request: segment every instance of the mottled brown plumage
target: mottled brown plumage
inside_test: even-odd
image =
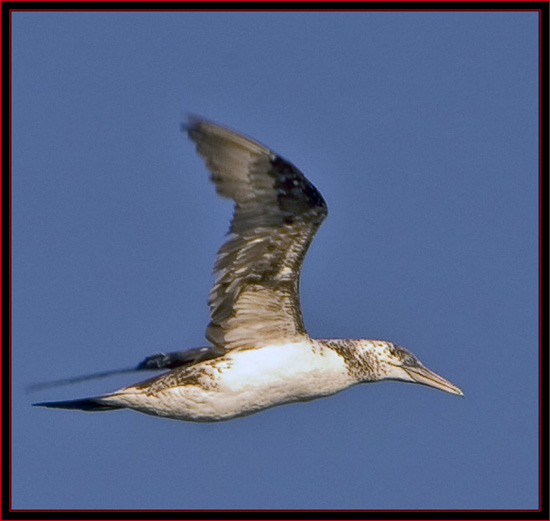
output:
[[[389,341],[365,339],[336,339],[316,340],[309,337],[304,326],[299,299],[299,277],[305,254],[317,230],[327,215],[327,207],[322,196],[297,168],[262,145],[238,133],[202,119],[192,117],[185,128],[204,160],[219,194],[235,201],[234,214],[227,239],[220,249],[214,267],[216,279],[209,298],[210,320],[205,335],[212,345],[184,352],[152,355],[139,364],[138,369],[167,368],[169,372],[105,395],[78,400],[38,403],[42,407],[101,411],[128,407],[149,414],[191,421],[221,421],[253,413],[273,406],[331,395],[357,383],[392,379],[426,385],[461,396],[461,390],[426,367],[408,350]]]
[[[216,279],[209,298],[210,320],[206,333],[207,339],[215,345],[229,350],[239,347],[257,347],[270,342],[296,338],[307,333],[303,322],[299,300],[299,277],[304,257],[315,234],[327,214],[327,206],[322,196],[297,168],[259,143],[228,129],[199,118],[191,118],[187,128],[189,136],[196,144],[198,153],[203,157],[219,194],[235,201],[234,214],[227,240],[220,248],[214,267]]]

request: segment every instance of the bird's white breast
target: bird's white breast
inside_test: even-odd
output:
[[[347,371],[344,359],[331,349],[310,340],[298,343],[271,345],[256,349],[234,350],[223,357],[200,364],[200,370],[205,371],[209,385],[205,386],[189,384],[171,387],[153,395],[124,395],[125,405],[153,414],[197,421],[213,421],[229,419],[280,404],[311,399],[337,392],[356,382]]]

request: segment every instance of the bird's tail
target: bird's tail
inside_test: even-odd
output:
[[[110,403],[106,401],[102,396],[88,398],[64,401],[36,403],[32,405],[35,406],[50,408],[67,409],[89,411],[106,411],[124,408],[124,406]]]

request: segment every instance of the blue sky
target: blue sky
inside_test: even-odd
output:
[[[205,13],[179,12],[16,12],[12,22],[12,507],[43,509],[246,509],[526,509],[538,506],[538,20],[536,12],[233,12]],[[196,424],[156,418],[129,411],[98,414],[31,408],[32,402],[76,398],[106,392],[141,379],[142,375],[126,375],[32,393],[24,390],[31,383],[135,365],[149,354],[203,345],[212,266],[231,217],[231,204],[216,197],[202,162],[179,127],[187,112],[197,113],[252,136],[297,165],[319,189],[329,204],[329,216],[313,243],[303,269],[301,290],[304,319],[312,337],[384,338],[411,349],[425,364],[464,389],[464,399],[424,387],[393,382],[360,385],[323,400],[278,407],[249,417],[218,424]]]

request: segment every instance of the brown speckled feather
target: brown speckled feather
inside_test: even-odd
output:
[[[214,267],[216,278],[209,299],[211,321],[206,330],[206,337],[213,345],[184,352],[151,355],[140,364],[137,369],[170,368],[169,372],[111,393],[83,399],[36,403],[40,407],[100,411],[130,408],[147,414],[189,421],[223,421],[254,413],[274,406],[331,395],[357,383],[392,379],[421,384],[462,396],[459,388],[427,368],[408,350],[389,341],[362,339],[311,339],[305,332],[299,301],[299,276],[304,257],[315,234],[327,213],[326,204],[320,194],[298,169],[260,144],[235,132],[199,118],[192,118],[185,128],[206,163],[218,193],[235,201],[234,214],[227,239],[220,249]]]
[[[215,345],[229,350],[239,347],[258,347],[276,340],[293,339],[307,335],[303,322],[299,300],[299,277],[303,259],[317,230],[327,214],[327,206],[321,195],[297,168],[262,145],[236,132],[196,117],[191,117],[187,129],[189,136],[196,144],[198,153],[203,157],[219,194],[235,201],[234,214],[227,240],[220,249],[214,267],[216,278],[209,300],[211,321],[206,330],[206,338]]]

